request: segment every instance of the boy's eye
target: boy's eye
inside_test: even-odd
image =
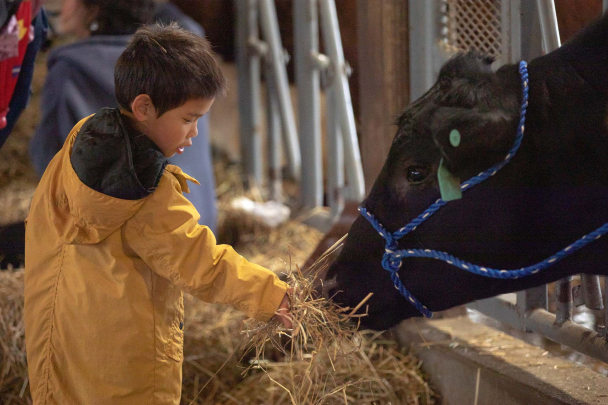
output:
[[[184,119],[185,123],[191,123],[194,121],[192,120]]]

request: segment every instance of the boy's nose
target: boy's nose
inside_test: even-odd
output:
[[[196,124],[193,129],[192,131],[191,129],[189,136],[190,134],[189,138],[193,138],[197,136],[198,134],[198,128]]]

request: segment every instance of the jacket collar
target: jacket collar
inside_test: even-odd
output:
[[[139,132],[129,123],[129,119],[121,114],[118,109],[103,108],[83,125],[75,139],[71,154],[71,164],[79,178],[85,185],[103,194],[120,199],[135,200],[144,198],[151,194],[158,185],[164,169],[168,162],[158,147],[147,137]]]

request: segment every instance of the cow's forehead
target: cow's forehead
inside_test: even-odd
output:
[[[435,102],[439,99],[440,91],[439,85],[440,84],[436,83],[423,95],[415,101],[407,106],[403,112],[398,116],[395,122],[399,128],[415,119],[415,117],[419,115],[421,111],[428,107],[430,102]]]
[[[439,106],[433,98],[437,98],[438,94],[431,94],[426,96],[423,102],[420,102],[420,99],[407,108],[399,117],[397,121],[397,132],[392,144],[392,148],[400,148],[404,146],[413,146],[421,143],[432,142],[429,129],[432,115]]]
[[[428,118],[432,115],[432,111],[424,111],[420,115],[411,120],[404,121],[402,126],[400,127],[391,147],[388,158],[389,166],[390,169],[395,169],[395,165],[400,166],[405,161],[412,161],[422,164],[430,164],[439,159],[440,155],[438,148],[434,141],[429,127],[430,123]],[[423,119],[422,115],[427,115],[427,120]]]

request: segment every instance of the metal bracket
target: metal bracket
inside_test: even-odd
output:
[[[262,57],[267,58],[269,54],[269,47],[266,42],[255,37],[250,37],[248,40],[248,49],[252,52],[258,56]]]
[[[332,60],[326,55],[319,53],[311,53],[311,59],[313,63],[313,67],[319,71],[320,77],[320,86],[322,90],[326,90],[332,86],[335,76]]]

